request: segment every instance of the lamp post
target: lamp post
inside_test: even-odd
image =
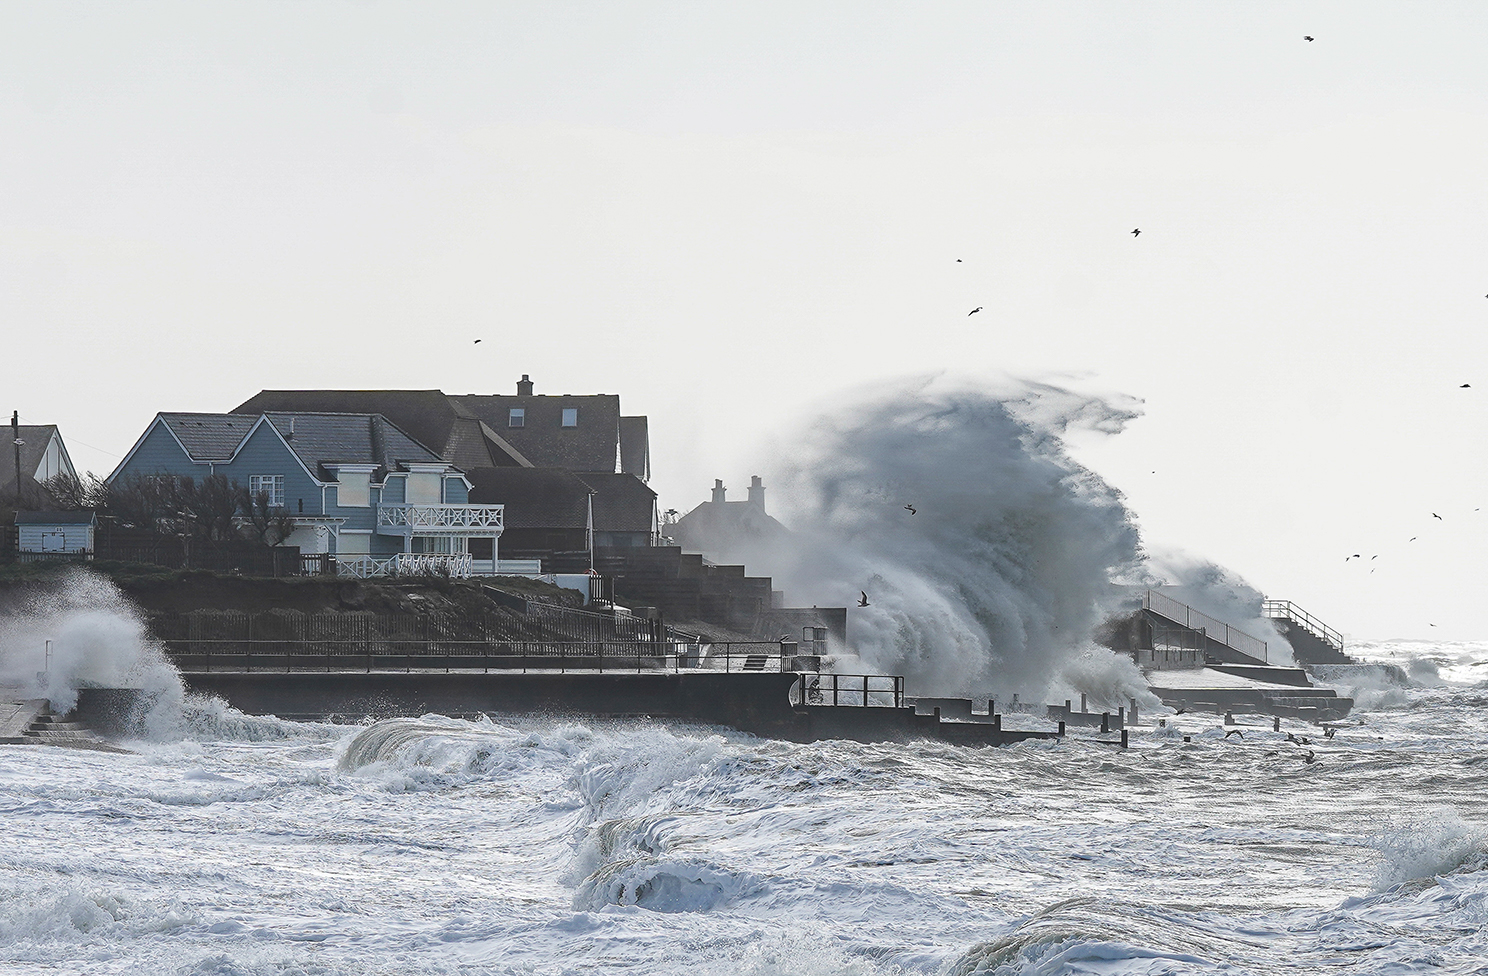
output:
[[[20,436],[19,429],[18,410],[14,410],[12,418],[12,426],[16,484],[16,510],[20,511],[23,507],[22,500],[21,448],[24,443]]]

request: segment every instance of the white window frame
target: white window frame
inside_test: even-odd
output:
[[[281,508],[286,507],[284,475],[249,475],[249,491],[255,497],[261,493],[267,493],[269,497],[269,507],[274,508]]]
[[[579,411],[576,406],[571,408],[562,408],[561,419],[561,426],[565,428],[576,428],[578,425],[578,417]]]

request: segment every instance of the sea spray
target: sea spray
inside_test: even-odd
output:
[[[916,691],[929,694],[1040,693],[1067,663],[1085,653],[1093,629],[1130,595],[1119,584],[1140,578],[1141,558],[1137,528],[1118,491],[1069,457],[1061,438],[1074,428],[1113,433],[1138,414],[1134,405],[1080,395],[1046,385],[1008,381],[1001,390],[971,387],[933,377],[863,397],[781,445],[772,478],[792,532],[787,538],[729,538],[715,554],[773,575],[797,604],[850,605],[866,592],[869,605],[851,613],[849,642],[868,671],[905,674]]]
[[[16,698],[46,698],[53,709],[64,714],[75,707],[83,688],[133,689],[141,692],[134,713],[114,720],[123,727],[112,731],[155,741],[230,739],[254,741],[304,734],[304,727],[272,717],[247,716],[216,698],[188,693],[178,671],[168,660],[164,647],[151,637],[143,615],[110,579],[79,567],[44,583],[34,583],[9,591],[0,598],[0,686]]]
[[[24,697],[47,698],[53,708],[62,713],[75,707],[80,687],[135,688],[178,699],[181,694],[180,679],[159,645],[150,638],[143,617],[109,579],[78,568],[47,584],[34,584],[11,592],[0,606],[0,682]]]

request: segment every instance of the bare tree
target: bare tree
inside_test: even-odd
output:
[[[264,545],[275,546],[283,544],[294,529],[294,518],[286,507],[270,505],[270,494],[262,491],[253,493],[244,488],[238,487],[238,507],[242,512],[249,528]]]

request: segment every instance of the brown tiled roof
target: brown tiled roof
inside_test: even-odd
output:
[[[579,477],[594,490],[594,526],[596,531],[631,532],[649,532],[652,528],[656,494],[635,475],[597,472],[580,472]]]
[[[473,486],[469,496],[472,504],[501,504],[505,506],[504,521],[508,528],[584,529],[587,525],[589,486],[570,471],[556,468],[487,468],[470,470],[467,475]]]
[[[486,428],[475,414],[438,390],[265,390],[232,410],[237,414],[257,414],[263,412],[317,412],[355,414],[381,414],[448,461],[464,469],[526,463],[525,458],[497,433]]]
[[[449,398],[477,416],[536,466],[566,468],[570,470],[612,472],[616,470],[620,438],[620,409],[618,395],[599,394],[578,396],[518,395],[457,395]],[[519,407],[525,411],[524,425],[518,428],[509,426],[509,409]],[[565,408],[578,409],[577,426],[569,428],[562,427],[562,412]]]
[[[647,416],[620,417],[621,472],[635,475],[645,481],[649,481],[650,471],[648,422]]]

